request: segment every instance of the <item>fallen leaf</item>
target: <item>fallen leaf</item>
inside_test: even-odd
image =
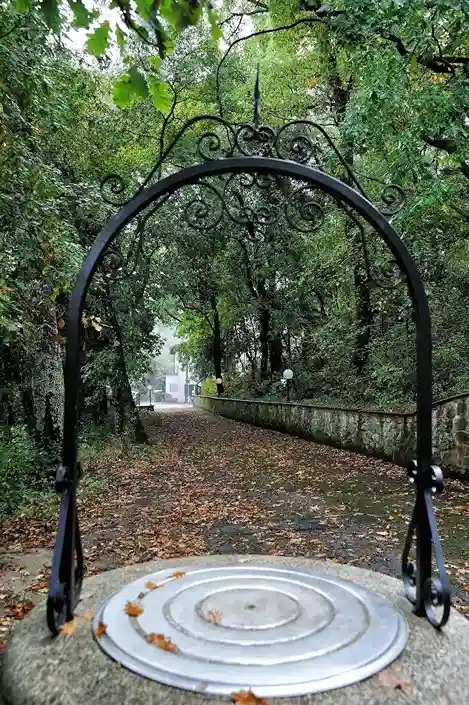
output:
[[[83,619],[88,622],[92,622],[93,618],[93,614],[89,611],[86,612],[82,614],[80,614],[76,615],[80,618]]]
[[[185,576],[185,572],[181,571],[177,571],[168,577],[171,578],[179,579]]]
[[[178,648],[169,638],[165,638],[163,634],[150,633],[146,636],[146,640],[151,644],[156,646],[156,647],[169,652],[176,653],[180,650]]]
[[[268,705],[268,701],[262,698],[257,697],[250,688],[248,691],[241,691],[232,693],[232,697],[233,701],[239,705]]]
[[[27,613],[33,608],[34,604],[30,601],[25,602],[17,603],[8,607],[7,611],[5,616],[17,620],[22,620]]]
[[[156,584],[151,581],[147,581],[145,584],[145,588],[148,590],[152,591],[156,589],[158,589],[164,587],[164,583],[160,584]]]
[[[77,624],[76,619],[72,619],[72,620],[65,622],[60,628],[60,632],[65,635],[67,636],[71,635],[75,632]]]
[[[220,624],[221,621],[223,617],[223,612],[219,611],[210,610],[204,615],[206,620],[214,624]]]
[[[34,590],[38,590],[43,589],[48,587],[48,580],[42,580],[44,581],[39,581],[31,584],[27,586],[27,589]]]
[[[128,601],[125,607],[125,612],[128,616],[132,617],[136,617],[140,616],[143,612],[143,607],[139,604]]]
[[[399,690],[406,695],[410,695],[412,691],[412,682],[408,679],[401,679],[399,678],[389,671],[382,671],[378,674],[378,678],[380,682],[384,687],[392,689]]]
[[[137,599],[141,600],[145,597],[146,593],[142,591],[138,594]]]
[[[107,625],[102,622],[99,622],[97,629],[95,630],[95,634],[97,638],[100,638],[105,633],[107,629]]]

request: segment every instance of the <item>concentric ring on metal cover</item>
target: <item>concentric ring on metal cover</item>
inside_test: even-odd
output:
[[[189,690],[217,694],[227,694],[249,688],[260,697],[290,696],[329,690],[357,682],[376,673],[396,659],[406,645],[408,633],[406,620],[390,603],[355,583],[326,574],[286,566],[241,563],[225,565],[202,565],[178,570],[165,569],[139,579],[123,588],[108,600],[98,612],[92,625],[95,632],[100,621],[107,625],[107,630],[97,641],[110,656],[129,669],[161,683]],[[128,602],[138,604],[142,611],[138,616],[128,616],[125,609]]]

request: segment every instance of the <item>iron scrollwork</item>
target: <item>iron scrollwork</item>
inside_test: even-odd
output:
[[[396,215],[406,203],[406,195],[404,189],[396,184],[384,184],[381,193],[381,198],[382,206],[378,205],[378,207],[383,215],[388,217]]]
[[[81,468],[78,463],[76,471],[72,476],[68,468],[61,465],[57,470],[55,487],[60,497],[60,503],[59,524],[53,556],[47,603],[47,621],[49,628],[53,635],[57,635],[65,622],[72,619],[74,610],[79,600],[84,572],[83,554],[77,514],[76,497],[76,489],[81,473]]]
[[[346,161],[329,133],[319,124],[307,119],[291,121],[276,129],[270,126],[247,123],[237,125],[215,115],[203,114],[187,121],[157,160],[149,173],[134,192],[129,193],[123,178],[115,173],[107,175],[101,182],[100,187],[103,200],[110,205],[121,206],[127,203],[170,167],[170,159],[178,144],[194,130],[194,162],[227,158],[239,155],[248,157],[253,156],[275,157],[280,159],[293,161],[322,170],[326,168],[329,157],[338,165],[338,177],[345,176],[348,183],[363,196],[371,201],[371,199],[354,171]],[[383,215],[390,216],[395,215],[404,205],[406,198],[404,190],[396,184],[382,184],[379,207]],[[200,126],[209,122],[210,128],[199,133]]]
[[[123,206],[129,223],[135,218],[137,228],[131,232],[124,252],[113,245],[122,228],[116,225],[85,262],[83,278],[89,285],[101,256],[110,255],[107,263],[119,279],[135,272],[144,249],[144,233],[147,223],[178,189],[181,180],[192,189],[187,196],[177,196],[174,202],[175,216],[200,233],[216,229],[225,218],[246,229],[246,238],[255,242],[262,230],[280,222],[301,233],[310,233],[324,222],[327,197],[332,196],[342,213],[351,218],[353,234],[363,253],[364,265],[370,286],[388,287],[396,262],[371,268],[365,227],[374,227],[393,252],[413,294],[421,341],[417,346],[418,373],[421,416],[425,423],[425,453],[417,452],[419,460],[431,451],[431,335],[427,301],[420,278],[402,242],[387,221],[368,213],[371,200],[356,175],[324,128],[310,120],[295,120],[276,129],[259,124],[259,103],[255,107],[253,124],[236,125],[214,115],[201,115],[186,122],[134,193],[130,195],[122,178],[116,174],[109,175],[101,183],[103,198],[108,204]],[[403,551],[402,568],[405,591],[417,615],[426,617],[433,626],[440,628],[448,621],[451,603],[451,592],[447,578],[432,499],[444,486],[439,467],[413,463],[409,470],[409,478],[416,490],[416,499]],[[57,634],[65,621],[72,619],[83,579],[83,555],[77,516],[76,491],[81,472],[79,466],[65,461],[76,453],[76,430],[77,388],[73,388],[65,407],[64,437],[64,464],[57,472],[56,489],[60,497],[60,514],[47,603],[47,621],[52,634]],[[176,169],[171,162],[179,142],[187,139],[193,128],[194,166],[190,178],[177,176],[175,185],[164,187],[165,178]],[[382,215],[394,216],[405,201],[404,189],[392,184],[381,184]],[[70,305],[69,321],[75,321],[75,346],[68,342],[67,352],[80,349],[81,307],[87,288]],[[66,364],[66,379],[78,379],[80,374],[79,358],[72,352]],[[142,197],[149,211],[136,210],[136,196]],[[432,549],[440,578],[432,578]],[[417,551],[415,564],[409,560],[414,537]],[[341,185],[325,173],[326,169],[347,182]],[[267,167],[268,158],[274,157],[277,163]],[[202,130],[203,123],[210,122],[210,129]]]
[[[402,557],[402,574],[406,596],[413,606],[417,615],[426,617],[433,626],[438,629],[444,626],[449,619],[451,604],[451,589],[446,572],[443,553],[437,527],[435,512],[433,504],[433,496],[440,494],[443,490],[443,474],[440,467],[433,464],[425,474],[419,471],[417,461],[411,461],[408,470],[409,483],[416,489],[416,500],[408,530]],[[433,578],[431,568],[432,564],[431,555],[432,546],[434,551],[436,567],[440,578]],[[416,563],[411,562],[409,558],[414,538],[416,543]]]
[[[208,181],[200,181],[192,185],[192,193],[183,208],[184,221],[193,229],[199,231],[213,231],[222,221],[224,217],[236,225],[245,227],[248,240],[251,230],[259,232],[274,225],[284,219],[287,225],[299,233],[309,233],[318,229],[325,220],[324,206],[318,200],[319,194],[312,186],[302,183],[295,185],[290,181],[281,180],[274,175],[241,172],[229,176],[223,183],[223,188],[218,188]]]

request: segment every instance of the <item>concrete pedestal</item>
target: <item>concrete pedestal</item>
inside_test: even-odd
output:
[[[264,556],[230,556],[225,555],[154,562],[107,572],[85,580],[78,613],[96,612],[105,600],[125,584],[162,568],[170,568],[175,571],[189,565],[225,563],[263,563],[267,565],[284,564],[294,567],[307,568],[355,581],[388,600],[405,615],[409,625],[409,642],[401,657],[387,668],[386,672],[403,681],[411,681],[411,691],[408,695],[395,688],[392,677],[374,676],[355,685],[319,694],[288,698],[279,701],[294,705],[385,705],[400,703],[411,705],[463,705],[469,701],[469,621],[454,611],[447,626],[440,632],[412,614],[410,605],[404,597],[402,583],[398,580],[379,574],[349,566],[307,559]],[[214,705],[231,702],[228,697],[194,693],[162,685],[127,670],[108,657],[94,641],[89,622],[81,617],[74,635],[51,638],[46,625],[44,605],[39,605],[15,628],[5,655],[1,683],[1,690],[5,705]]]

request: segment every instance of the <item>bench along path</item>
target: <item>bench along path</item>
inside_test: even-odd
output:
[[[414,498],[406,483],[404,470],[388,463],[186,408],[168,408],[145,417],[151,444],[148,449],[134,448],[130,453],[111,447],[86,472],[105,489],[79,505],[87,575],[158,558],[173,558],[205,554],[250,553],[330,559],[397,576],[400,571],[400,554]],[[57,518],[55,514],[36,519],[16,518],[2,523],[0,530],[5,558],[0,573],[0,642],[6,638],[12,607],[38,601],[46,593],[48,553],[53,544]],[[469,487],[455,480],[447,482],[445,493],[436,502],[440,533],[451,580],[457,591],[456,604],[462,612],[469,615],[469,554],[466,543],[469,532]],[[22,617],[20,606],[15,616]]]

